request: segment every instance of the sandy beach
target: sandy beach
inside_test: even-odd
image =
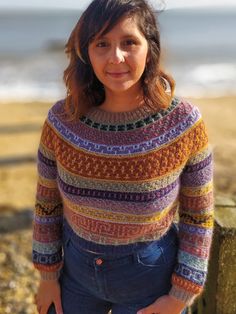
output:
[[[38,280],[38,274],[33,268],[31,262],[31,227],[37,174],[35,160],[42,124],[52,103],[0,103],[0,225],[0,268],[5,270],[0,272],[0,314],[11,313],[21,313],[36,314],[36,309],[33,303],[33,296]],[[214,154],[215,166],[215,195],[226,195],[236,198],[236,164],[234,160],[236,153],[236,125],[235,121],[236,111],[236,97],[221,98],[188,99],[200,108],[207,127]]]
[[[236,183],[235,179],[236,171],[236,165],[235,161],[236,151],[236,126],[235,122],[236,106],[236,97],[221,97],[223,98],[199,99],[191,99],[191,101],[199,107],[201,111],[208,130],[210,142],[213,148],[214,160],[215,164],[214,171],[214,178],[215,194],[218,195],[236,196]]]

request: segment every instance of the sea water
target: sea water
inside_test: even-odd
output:
[[[176,93],[184,97],[224,96],[225,95],[236,95],[236,9],[211,9],[174,9],[164,11],[158,14],[159,25],[161,34],[162,57],[164,66],[167,72],[172,74],[176,82]],[[0,11],[0,101],[24,101],[28,100],[53,101],[65,97],[65,88],[63,82],[63,72],[69,62],[64,52],[64,47],[71,31],[82,13],[77,10],[53,10],[49,11]]]

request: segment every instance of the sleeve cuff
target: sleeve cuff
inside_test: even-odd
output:
[[[59,279],[60,275],[60,270],[59,270],[55,272],[40,271],[41,280],[55,280]]]
[[[169,295],[174,297],[175,298],[180,300],[186,304],[188,306],[192,305],[195,300],[198,296],[198,295],[192,293],[185,290],[181,289],[180,288],[176,286],[172,286],[171,291],[170,289]]]

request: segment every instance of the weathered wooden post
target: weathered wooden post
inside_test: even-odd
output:
[[[192,308],[192,314],[236,314],[236,200],[225,197],[216,197],[215,206],[215,226],[209,267],[209,271],[206,286],[203,294]]]

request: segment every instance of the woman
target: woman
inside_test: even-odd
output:
[[[63,75],[68,93],[66,99],[58,102],[50,109],[43,128],[38,154],[38,169],[39,175],[33,237],[33,261],[41,276],[36,302],[39,313],[76,314],[103,314],[112,309],[112,314],[171,314],[184,313],[186,308],[202,292],[206,277],[213,223],[212,188],[212,157],[204,124],[198,108],[188,102],[174,97],[174,81],[160,69],[160,38],[154,14],[145,0],[94,0],[85,11],[72,32],[66,47],[71,62]],[[176,213],[180,216],[178,225],[173,222]]]

